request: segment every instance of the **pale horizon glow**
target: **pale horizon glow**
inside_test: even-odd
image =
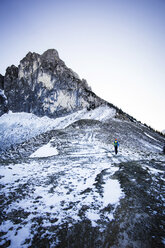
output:
[[[66,65],[74,71],[82,78],[86,79],[89,85],[97,95],[120,108],[140,121],[150,126],[159,131],[165,130],[165,113],[164,109],[165,103],[165,75],[164,71],[165,57],[165,51],[164,47],[165,41],[165,1],[161,0],[101,0],[86,0],[82,1],[78,0],[28,0],[23,1],[19,0],[0,0],[0,8],[1,12],[0,21],[1,38],[0,55],[1,60],[0,65],[0,74],[4,75],[7,67],[13,64],[17,66],[29,51],[41,54],[48,49],[52,48],[56,49],[59,53],[60,58],[64,61]]]

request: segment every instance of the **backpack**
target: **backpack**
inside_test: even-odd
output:
[[[114,146],[118,146],[118,141],[114,141]]]

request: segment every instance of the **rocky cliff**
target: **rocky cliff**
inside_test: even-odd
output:
[[[4,78],[1,74],[0,81],[0,88],[4,90],[0,96],[1,106],[1,114],[7,111],[8,109],[14,112],[30,112],[40,116],[58,117],[78,110],[84,108],[94,108],[106,102],[94,94],[89,87],[84,79],[80,80],[79,76],[65,65],[65,64],[59,57],[58,52],[54,49],[49,49],[41,55],[29,52],[20,62],[19,66],[17,67],[13,65],[7,68]],[[5,110],[4,107],[4,102],[5,104]]]
[[[4,75],[3,77],[0,73],[0,117],[3,113],[7,112],[8,108],[7,107],[8,101],[7,103],[7,98],[4,93]]]

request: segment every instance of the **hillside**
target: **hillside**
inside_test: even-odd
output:
[[[4,120],[0,125],[4,125],[4,136],[9,143],[13,142],[12,147],[6,150],[1,151],[0,181],[1,189],[1,232],[0,245],[4,247],[44,247],[69,247],[164,247],[163,211],[164,197],[163,198],[164,169],[165,159],[162,151],[163,137],[143,125],[114,118],[114,113],[105,106],[91,111],[81,111],[71,115],[53,120],[46,117],[39,118],[29,114],[6,114],[0,118]],[[115,155],[112,143],[114,137],[118,137],[120,145],[119,154]],[[20,144],[20,139],[26,140]]]
[[[163,248],[165,244],[164,219],[164,185],[165,175],[164,171],[165,157],[162,150],[165,142],[165,137],[137,121],[111,104],[96,96],[86,84],[79,79],[77,75],[60,60],[57,52],[53,50],[40,55],[30,53],[22,60],[18,68],[13,67],[7,70],[6,75],[2,78],[1,101],[0,134],[0,207],[1,211],[0,220],[0,247],[21,247],[26,248],[30,247],[83,248],[126,248],[130,247],[137,248]],[[119,142],[119,152],[115,156],[113,143],[115,137]],[[67,70],[75,78],[69,79],[66,74]],[[4,107],[11,111],[5,113]],[[43,68],[42,81],[41,80],[41,69]],[[58,60],[57,67],[53,67]],[[60,81],[55,80],[59,77]]]

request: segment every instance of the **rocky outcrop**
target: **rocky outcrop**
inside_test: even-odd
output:
[[[84,108],[94,108],[106,102],[94,94],[84,79],[80,80],[79,76],[65,65],[65,64],[59,57],[58,52],[54,49],[49,49],[41,55],[29,52],[20,62],[19,66],[17,67],[13,65],[7,68],[3,83],[4,81],[4,93],[8,101],[8,108],[14,112],[30,112],[40,116],[58,117],[78,110]]]
[[[3,90],[0,89],[0,116],[5,113],[8,112],[8,102]]]
[[[0,89],[2,89],[3,91],[4,87],[4,75],[3,77],[0,73]]]
[[[4,75],[3,77],[0,73],[0,117],[4,112],[5,114],[8,110],[7,105],[8,105],[7,98],[4,93]]]

